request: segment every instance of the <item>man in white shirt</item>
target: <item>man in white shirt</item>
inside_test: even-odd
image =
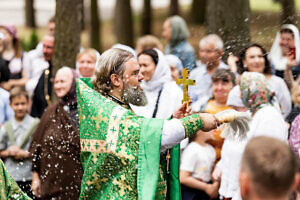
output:
[[[212,94],[212,87],[211,74],[218,68],[229,68],[226,64],[221,61],[221,58],[223,54],[223,41],[218,35],[214,34],[209,34],[200,40],[199,47],[200,48],[199,53],[200,60],[197,64],[197,67],[191,71],[190,75],[190,79],[196,80],[196,85],[189,88],[189,93],[193,102],[197,101],[200,98],[206,96],[210,97]]]

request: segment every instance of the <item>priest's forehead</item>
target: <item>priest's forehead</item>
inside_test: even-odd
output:
[[[123,76],[125,78],[127,78],[133,75],[138,75],[140,72],[140,65],[138,63],[136,58],[133,57],[129,59],[125,64],[125,70]]]

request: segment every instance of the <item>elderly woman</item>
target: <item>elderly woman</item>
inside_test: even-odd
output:
[[[94,73],[96,63],[100,55],[96,50],[91,48],[87,48],[77,54],[77,56],[76,60],[78,64],[78,69],[80,77],[92,77]]]
[[[238,62],[237,70],[240,75],[245,71],[262,73],[264,75],[269,85],[271,90],[275,92],[275,95],[278,102],[281,110],[284,117],[287,117],[291,110],[291,96],[286,84],[283,79],[279,77],[272,74],[270,63],[267,57],[266,51],[260,44],[253,43],[244,48],[240,53],[239,58],[237,58]],[[229,62],[230,68],[235,68],[233,62]],[[238,89],[234,91],[239,91]]]
[[[182,17],[178,16],[172,16],[165,21],[163,25],[163,31],[162,36],[166,39],[168,43],[165,49],[165,53],[168,54],[172,54],[177,56],[182,61],[184,68],[186,68],[190,71],[196,67],[195,51],[194,50],[192,46],[188,43],[187,39],[189,36],[189,32],[186,23]]]
[[[147,117],[166,119],[170,117],[175,110],[181,105],[182,96],[182,92],[181,90],[172,79],[170,69],[164,57],[163,53],[158,50],[151,49],[141,52],[138,56],[138,61],[141,68],[141,72],[144,77],[144,79],[141,84],[141,86],[145,93],[148,101],[148,104],[145,106],[134,106],[132,107],[134,111],[137,115],[141,115]]]
[[[177,56],[170,54],[166,55],[165,54],[165,58],[170,67],[172,79],[175,81],[179,78],[181,77],[181,72],[183,69],[183,65],[181,61]]]
[[[250,126],[250,130],[247,137],[251,138],[259,135],[263,135],[277,138],[283,140],[287,140],[288,134],[288,128],[282,116],[278,110],[273,106],[274,98],[274,93],[269,89],[267,79],[261,73],[253,72],[245,72],[241,77],[240,85],[241,95],[242,100],[245,106],[251,111],[253,118]]]
[[[33,178],[32,187],[34,194],[42,199],[58,199],[71,200],[79,198],[81,179],[83,171],[80,161],[80,148],[76,94],[75,83],[75,73],[69,67],[63,67],[57,71],[54,82],[54,89],[59,99],[58,102],[48,107],[44,113],[33,137],[30,147],[30,152],[33,157]]]

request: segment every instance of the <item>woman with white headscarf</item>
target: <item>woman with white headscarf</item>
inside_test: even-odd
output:
[[[147,117],[166,119],[170,117],[176,108],[180,107],[183,95],[181,90],[171,78],[171,72],[168,64],[166,61],[162,52],[156,49],[152,49],[141,52],[138,56],[138,61],[141,67],[141,72],[144,77],[144,79],[141,84],[141,86],[145,93],[148,101],[147,105],[142,107],[132,106],[132,108],[137,115],[141,115]]]
[[[275,69],[276,75],[277,75],[283,78],[284,72],[285,69],[289,68],[293,68],[293,71],[294,75],[300,72],[300,46],[299,31],[297,27],[291,24],[284,24],[283,26],[282,24],[280,31],[278,31],[274,42],[272,46],[270,51],[269,58],[274,69]]]

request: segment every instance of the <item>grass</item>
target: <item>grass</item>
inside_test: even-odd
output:
[[[280,4],[278,3],[274,3],[274,1],[272,0],[250,0],[250,4],[251,10],[258,11],[266,11],[279,12],[280,10]],[[295,0],[295,6],[297,11],[300,11],[300,2],[299,0]]]

